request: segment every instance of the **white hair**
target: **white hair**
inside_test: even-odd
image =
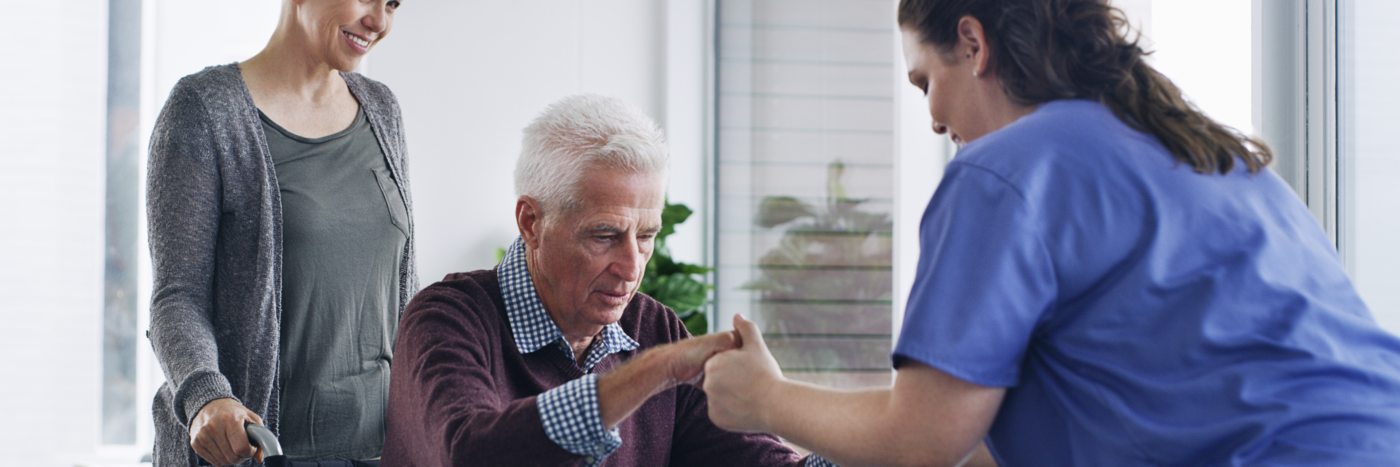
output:
[[[578,206],[578,186],[588,172],[594,169],[608,169],[630,174],[657,175],[664,181],[669,172],[669,155],[663,133],[656,123],[637,107],[619,99],[590,94],[567,97],[547,107],[523,132],[522,151],[514,172],[516,196],[527,196],[539,202],[546,211],[557,209],[571,210]]]

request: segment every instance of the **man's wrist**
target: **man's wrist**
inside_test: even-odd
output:
[[[675,347],[667,345],[650,349],[642,353],[621,367],[615,372],[630,384],[635,384],[640,388],[644,388],[648,391],[645,397],[649,398],[676,386],[681,383],[674,378],[675,368],[679,363],[679,358],[674,351]]]
[[[673,364],[672,347],[666,346],[651,349],[641,353],[627,362],[607,373],[598,376],[597,387],[601,416],[605,426],[615,426],[623,421],[650,398],[673,387],[677,384],[672,374]]]

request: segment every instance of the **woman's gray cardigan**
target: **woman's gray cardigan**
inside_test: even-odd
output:
[[[153,409],[156,432],[154,459],[157,467],[197,465],[198,459],[189,445],[188,422],[208,401],[232,397],[259,415],[271,430],[278,432],[282,256],[282,221],[279,189],[265,134],[255,105],[236,64],[210,67],[181,79],[172,91],[156,123],[149,150],[148,202],[149,238],[154,274],[149,337],[166,379],[155,397]],[[418,288],[415,269],[412,212],[402,120],[396,99],[387,87],[353,72],[341,75],[368,118],[410,214],[409,232],[400,267],[399,313]]]

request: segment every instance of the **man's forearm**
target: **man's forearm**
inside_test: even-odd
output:
[[[603,424],[609,430],[617,426],[653,396],[678,384],[671,375],[664,348],[657,351],[644,352],[620,367],[598,377],[597,386],[599,408]]]

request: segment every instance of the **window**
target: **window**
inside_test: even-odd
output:
[[[139,267],[147,253],[140,245],[140,214],[144,208],[139,198],[144,140],[141,142],[141,70],[142,2],[111,0],[109,4],[108,31],[106,186],[102,396],[102,443],[128,445],[136,443],[137,421],[137,358],[138,338],[137,315],[143,304],[138,304],[138,283]]]
[[[1253,91],[1251,35],[1252,27],[1250,1],[1244,0],[1112,0],[1112,4],[1126,13],[1134,33],[1141,33],[1140,46],[1149,53],[1148,62],[1180,88],[1187,98],[1213,119],[1247,134],[1256,134],[1252,120],[1252,103]],[[1211,34],[1200,33],[1209,30]]]
[[[1279,160],[1271,167],[1291,183],[1336,243],[1340,257],[1360,295],[1383,328],[1400,334],[1400,294],[1393,285],[1400,279],[1400,250],[1391,241],[1400,231],[1395,213],[1400,209],[1400,199],[1387,184],[1400,173],[1400,146],[1388,134],[1400,120],[1391,111],[1400,101],[1400,94],[1389,84],[1400,77],[1400,66],[1389,49],[1400,36],[1388,23],[1400,13],[1400,5],[1386,0],[1317,0],[1277,2],[1256,0],[1254,4],[1256,23],[1256,82],[1261,92],[1256,96],[1256,120]]]
[[[1400,198],[1391,184],[1400,176],[1400,141],[1395,138],[1395,129],[1400,126],[1400,90],[1393,84],[1400,80],[1400,61],[1396,58],[1394,47],[1400,40],[1400,32],[1392,24],[1400,15],[1400,3],[1392,0],[1341,0],[1337,6],[1337,84],[1336,88],[1337,136],[1337,242],[1348,270],[1358,290],[1378,321],[1391,332],[1400,333],[1400,264]]]
[[[892,268],[895,129],[895,52],[894,2],[881,0],[723,0],[717,2],[717,242],[718,248],[717,327],[728,328],[732,314],[740,313],[758,323],[788,377],[838,387],[885,386],[890,380],[893,273]]]

